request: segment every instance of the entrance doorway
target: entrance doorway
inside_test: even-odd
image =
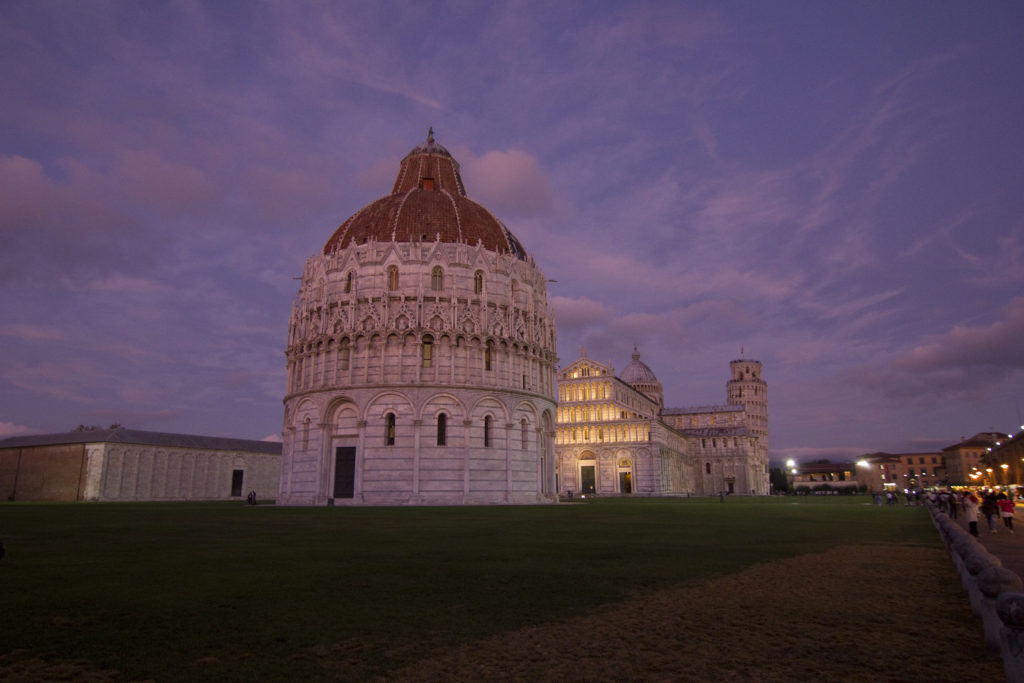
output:
[[[596,465],[582,465],[580,469],[581,475],[581,494],[592,494],[596,493]]]
[[[232,471],[231,492],[231,497],[240,497],[242,492],[244,471],[240,469],[236,469]]]
[[[632,464],[630,458],[623,458],[618,461],[618,489],[620,494],[632,494]]]
[[[356,447],[337,447],[335,458],[334,498],[354,498],[354,493],[355,454],[356,452]]]

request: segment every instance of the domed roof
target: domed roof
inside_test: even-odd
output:
[[[517,238],[483,206],[468,198],[459,170],[459,165],[446,148],[436,142],[430,128],[426,142],[414,148],[403,158],[391,193],[367,205],[344,222],[327,241],[323,251],[328,254],[355,244],[362,244],[369,240],[380,242],[440,242],[463,243],[473,246],[480,243],[488,250],[509,254],[526,261],[526,252]]]
[[[639,360],[640,356],[635,346],[632,356],[632,361],[625,367],[619,378],[624,382],[631,385],[644,384],[657,384],[658,380],[651,369]]]

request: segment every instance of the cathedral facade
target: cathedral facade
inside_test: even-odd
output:
[[[278,503],[295,505],[543,503],[556,501],[554,434],[556,405],[556,334],[553,314],[547,300],[545,276],[519,241],[490,211],[468,198],[457,161],[430,135],[401,160],[392,192],[356,212],[332,234],[321,251],[307,260],[289,323],[282,463]]]
[[[769,494],[767,386],[761,375],[761,362],[745,359],[731,361],[725,404],[665,409],[662,385],[635,349],[631,362],[617,378],[612,366],[587,358],[584,350],[580,358],[558,371],[558,407],[555,444],[557,456],[557,484],[560,495],[697,495],[737,494],[758,495]]]

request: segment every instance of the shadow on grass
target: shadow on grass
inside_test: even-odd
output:
[[[592,613],[603,606],[673,586],[704,581],[778,559],[825,551],[838,545],[886,542],[934,547],[939,543],[922,508],[875,508],[867,497],[727,498],[723,504],[716,499],[598,499],[558,506],[410,508],[284,508],[226,503],[0,504],[0,533],[10,552],[1,567],[9,618],[0,623],[0,643],[44,660],[86,660],[99,669],[116,669],[126,678],[167,680],[312,679],[337,676],[322,668],[323,653],[345,661],[352,678],[381,676],[435,652],[508,631]]]

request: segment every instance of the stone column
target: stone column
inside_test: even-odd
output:
[[[470,418],[463,421],[463,503],[465,501],[470,492],[470,435],[473,422]]]
[[[358,420],[356,424],[358,432],[357,439],[357,443],[356,460],[354,470],[354,500],[358,496],[359,502],[364,502],[362,490],[362,466],[365,461],[365,450],[367,420]]]
[[[505,501],[508,502],[512,493],[512,467],[511,444],[511,435],[515,423],[505,423],[505,458],[506,482]]]
[[[419,419],[413,421],[414,431],[414,450],[412,480],[412,494],[417,497],[419,493],[420,457],[421,431],[423,420]]]

